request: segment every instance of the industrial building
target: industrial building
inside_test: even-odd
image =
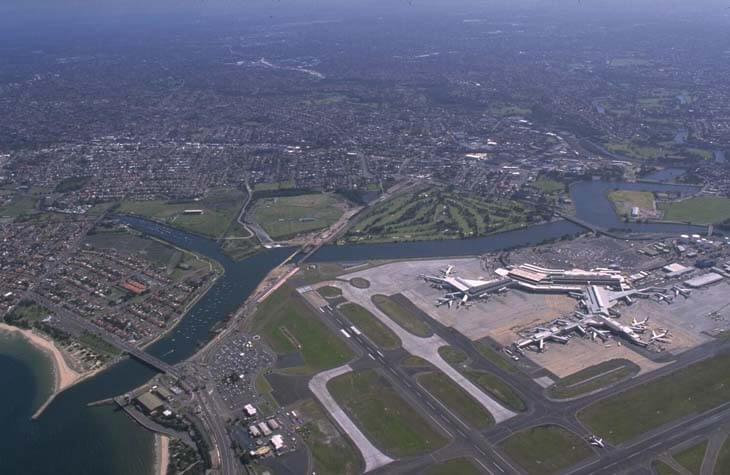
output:
[[[165,404],[158,396],[154,394],[149,392],[145,392],[136,398],[136,400],[141,407],[146,413],[150,414],[156,411]]]
[[[685,283],[688,287],[695,288],[699,288],[718,282],[724,278],[719,274],[714,272],[709,272],[711,273],[704,274],[685,281]]]

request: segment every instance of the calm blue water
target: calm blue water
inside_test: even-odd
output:
[[[660,192],[690,194],[696,192],[699,188],[689,185],[680,185],[656,183],[639,183],[617,182],[589,181],[572,184],[570,188],[570,193],[576,209],[576,214],[579,218],[607,229],[623,229],[641,233],[673,233],[680,234],[706,231],[707,227],[701,226],[678,225],[670,224],[653,224],[625,223],[617,216],[613,207],[607,196],[609,192],[619,189],[624,190]]]
[[[10,345],[4,339],[0,344],[0,374],[6,383],[0,393],[0,420],[3,424],[0,439],[0,475],[66,474],[71,475],[137,475],[151,473],[153,465],[153,435],[140,428],[125,415],[108,407],[87,408],[86,403],[122,393],[144,383],[155,373],[150,368],[134,360],[126,360],[103,373],[62,393],[37,421],[31,421],[30,416],[48,391],[48,367],[42,368],[38,362],[42,357],[36,350]],[[274,249],[237,264],[226,258],[212,241],[178,232],[143,220],[125,218],[128,223],[146,232],[219,260],[227,272],[194,307],[175,330],[167,337],[149,348],[150,352],[173,364],[193,354],[198,343],[206,340],[210,328],[237,308],[267,273],[289,254],[289,249]]]
[[[661,182],[671,181],[685,174],[687,169],[670,167],[661,170],[657,170],[640,178],[643,180]]]

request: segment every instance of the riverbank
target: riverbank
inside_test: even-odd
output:
[[[155,469],[153,472],[154,475],[166,475],[168,470],[169,462],[169,437],[164,435],[156,434],[155,437]]]
[[[52,340],[46,338],[32,331],[8,325],[4,323],[0,323],[0,331],[16,333],[20,334],[30,343],[49,357],[52,362],[52,366],[54,375],[54,389],[48,400],[45,401],[31,418],[36,419],[58,394],[82,380],[98,372],[99,370],[86,373],[80,373],[71,368],[66,361],[61,351]]]

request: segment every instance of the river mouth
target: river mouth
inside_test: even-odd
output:
[[[31,421],[30,417],[12,417],[15,409],[10,404],[0,409],[0,419],[5,423],[2,437],[3,449],[0,465],[2,474],[58,473],[84,474],[135,475],[152,472],[153,462],[153,434],[141,428],[122,412],[118,412],[107,406],[88,408],[87,403],[124,393],[148,381],[156,372],[134,359],[126,359],[94,377],[75,386],[60,394],[38,420]],[[266,251],[240,262],[234,262],[224,255],[215,242],[149,221],[123,217],[122,222],[150,236],[157,237],[176,245],[206,256],[219,262],[225,272],[170,333],[149,347],[147,351],[171,364],[184,360],[196,352],[200,344],[209,340],[211,329],[239,307],[267,274],[290,254],[291,250],[283,248]],[[21,385],[9,380],[6,388],[14,388],[19,392],[7,391],[6,398],[35,399],[43,390],[37,386]],[[0,361],[0,370],[17,371],[16,364]]]
[[[26,418],[14,418],[3,429],[3,473],[54,473],[132,475],[150,472],[152,467],[152,434],[140,428],[123,414],[108,407],[87,408],[86,403],[121,394],[142,384],[155,374],[153,370],[136,360],[128,359],[60,394],[37,422]],[[223,253],[214,241],[187,233],[155,222],[133,217],[120,217],[121,222],[144,233],[206,256],[219,262],[224,269],[224,274],[170,333],[147,349],[152,354],[172,364],[182,361],[196,352],[200,344],[209,340],[211,328],[236,310],[266,275],[293,251],[289,248],[270,249],[240,262],[234,262]],[[377,259],[431,258],[439,257],[475,255],[556,240],[585,232],[583,227],[561,220],[474,239],[421,242],[325,246],[312,257],[312,261],[363,261]],[[638,232],[681,233],[705,228],[693,226],[658,224],[627,224],[619,220],[605,194],[617,186],[650,191],[662,187],[682,186],[639,183],[584,182],[572,186],[571,191],[580,218],[603,227],[630,228]],[[63,462],[63,470],[59,473],[59,461]],[[10,381],[6,387],[15,387]],[[22,392],[30,389],[16,388]]]

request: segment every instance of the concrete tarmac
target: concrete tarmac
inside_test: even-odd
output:
[[[373,445],[341,408],[330,394],[327,388],[327,382],[336,377],[352,371],[352,368],[348,365],[344,365],[330,370],[319,373],[312,378],[309,383],[309,387],[312,392],[323,405],[338,424],[347,434],[360,451],[365,462],[365,473],[386,465],[394,461],[394,460],[383,453]]]

